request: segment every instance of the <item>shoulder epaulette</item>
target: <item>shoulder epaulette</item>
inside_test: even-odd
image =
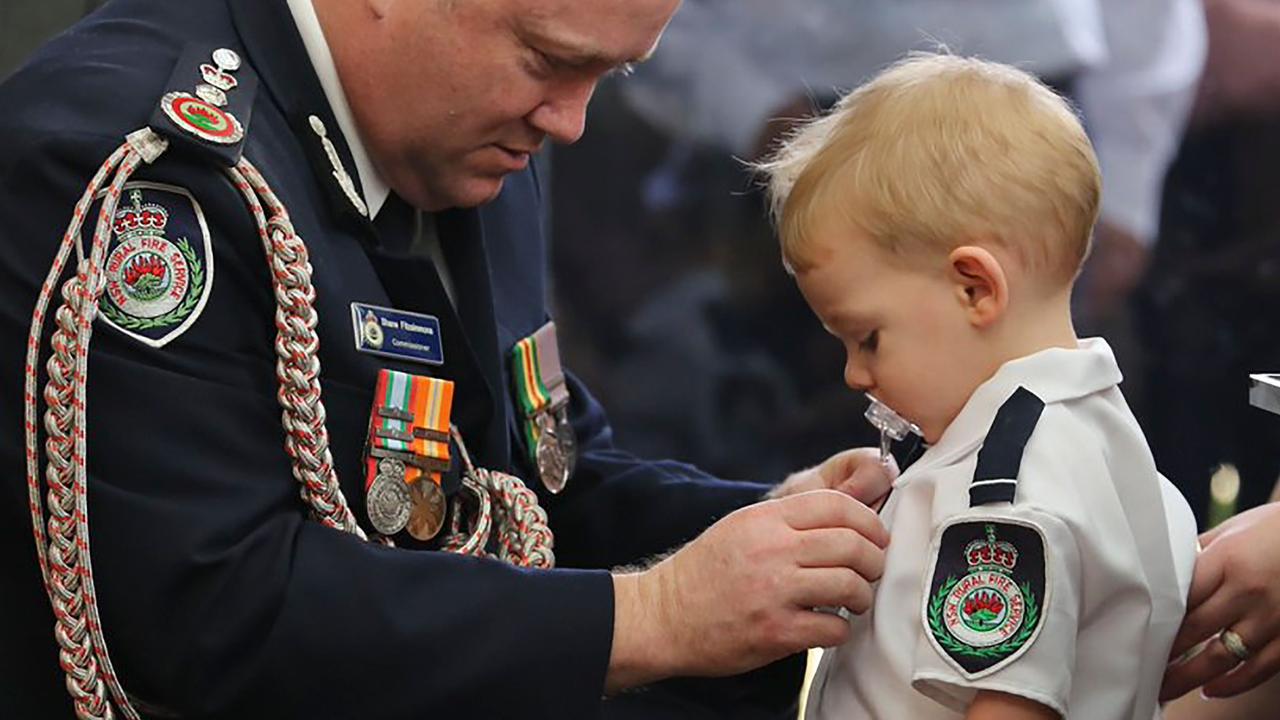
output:
[[[1046,403],[1024,387],[1019,387],[998,410],[978,456],[977,465],[969,490],[970,507],[999,502],[1013,502],[1016,494],[1019,470],[1026,445],[1037,424]]]
[[[258,84],[257,74],[242,62],[240,54],[229,48],[192,43],[186,47],[166,85],[165,91],[150,121],[150,126],[177,147],[194,153],[227,167],[235,166],[242,154]]]

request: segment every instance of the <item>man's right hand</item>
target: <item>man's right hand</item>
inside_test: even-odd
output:
[[[870,608],[873,596],[871,584],[880,578],[889,535],[872,509],[842,493],[825,489],[759,503],[731,513],[676,553],[642,573],[615,575],[615,637],[605,689],[610,692],[672,676],[722,676],[744,672],[812,647],[839,645],[848,638],[848,622],[835,615],[812,610],[816,607],[842,606],[858,614]]]

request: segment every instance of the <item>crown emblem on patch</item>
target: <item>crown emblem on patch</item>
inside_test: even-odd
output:
[[[116,212],[113,230],[122,242],[142,236],[162,236],[169,221],[169,212],[162,206],[155,203],[142,203],[142,192],[136,189],[130,192],[130,198],[133,204],[131,207],[123,207]]]
[[[1012,543],[996,539],[995,526],[988,523],[986,527],[986,540],[972,540],[965,549],[965,558],[971,572],[977,571],[988,570],[1006,573],[1013,570],[1018,560],[1018,551]]]

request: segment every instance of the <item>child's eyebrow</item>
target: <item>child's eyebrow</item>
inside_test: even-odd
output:
[[[864,330],[874,326],[878,323],[875,318],[861,313],[849,311],[837,311],[832,314],[831,320],[837,328],[852,330]]]

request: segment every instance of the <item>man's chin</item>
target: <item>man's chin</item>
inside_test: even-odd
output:
[[[421,195],[406,198],[414,207],[427,212],[437,212],[457,208],[470,208],[482,205],[495,199],[501,192],[505,180],[502,176],[470,176],[463,178],[458,178],[442,183],[435,183],[431,188],[423,188]]]
[[[497,198],[503,188],[504,180],[503,176],[497,177],[472,177],[460,182],[450,191],[451,207],[464,208],[476,207],[487,203]]]

